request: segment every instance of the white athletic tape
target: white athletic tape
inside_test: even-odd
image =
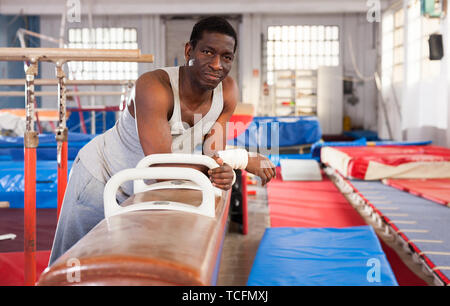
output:
[[[223,162],[229,165],[234,169],[244,169],[247,167],[248,161],[248,152],[244,149],[232,149],[230,150],[218,151],[219,158],[220,157],[223,161]]]

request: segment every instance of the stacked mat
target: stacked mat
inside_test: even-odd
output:
[[[415,178],[449,178],[450,174],[450,149],[431,145],[425,146],[379,146],[369,147],[365,146],[359,147],[325,147],[321,149],[321,161],[326,164],[335,169],[346,178],[350,178],[366,180],[378,180],[386,178],[400,178],[404,179]]]
[[[312,144],[320,140],[322,133],[317,117],[307,116],[292,116],[288,117],[253,117],[253,119],[244,132],[233,139],[228,140],[227,145],[250,148],[258,148],[269,149],[273,147],[284,147],[297,146],[307,144]]]

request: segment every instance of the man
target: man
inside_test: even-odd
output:
[[[51,264],[104,218],[103,197],[104,186],[111,176],[124,169],[135,167],[139,160],[150,154],[179,152],[184,153],[201,153],[213,157],[220,166],[208,171],[201,166],[185,165],[170,165],[196,168],[208,174],[213,185],[224,190],[231,189],[234,174],[233,169],[218,156],[218,151],[225,150],[226,142],[226,125],[234,111],[238,100],[238,89],[236,83],[228,74],[231,69],[237,45],[237,37],[235,31],[225,19],[218,17],[209,17],[200,21],[194,26],[190,40],[185,46],[186,66],[160,69],[146,73],[139,77],[135,85],[135,94],[114,127],[103,134],[96,137],[81,150],[73,164],[62,207],[50,259]],[[258,154],[248,155],[247,171],[259,176],[265,185],[275,174],[275,168],[266,157]],[[121,186],[117,195],[118,203],[122,202],[133,193],[132,182],[127,182]]]

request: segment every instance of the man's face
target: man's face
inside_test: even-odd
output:
[[[214,89],[228,74],[231,69],[234,58],[234,51],[235,41],[233,37],[224,34],[211,32],[203,32],[202,38],[197,43],[197,44],[194,50],[190,44],[187,44],[186,51],[187,58],[194,59],[194,63],[191,68],[194,72],[194,74],[201,87],[208,89]]]

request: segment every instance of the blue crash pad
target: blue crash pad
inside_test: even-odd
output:
[[[0,199],[3,201],[8,201],[11,208],[24,208],[24,162],[12,161],[0,161]],[[37,161],[36,170],[36,204],[37,208],[57,208],[57,161]],[[73,161],[68,161],[68,171],[70,171]]]
[[[1,136],[0,134],[0,160],[23,161],[24,157],[23,141],[24,137],[17,137]],[[56,160],[57,145],[54,134],[38,134],[39,142],[36,152],[37,160]],[[68,160],[74,160],[79,150],[92,139],[96,136],[95,135],[91,135],[79,133],[68,133]]]
[[[229,145],[241,147],[262,148],[270,148],[274,146],[284,147],[295,146],[306,144],[312,144],[320,140],[322,135],[320,126],[317,117],[309,116],[290,116],[288,117],[254,117],[247,130],[237,137],[227,142]]]
[[[255,286],[301,286],[305,285],[322,286],[398,286],[397,282],[376,235],[372,227],[368,226],[358,226],[343,228],[267,228],[259,246],[248,281],[248,285]]]

